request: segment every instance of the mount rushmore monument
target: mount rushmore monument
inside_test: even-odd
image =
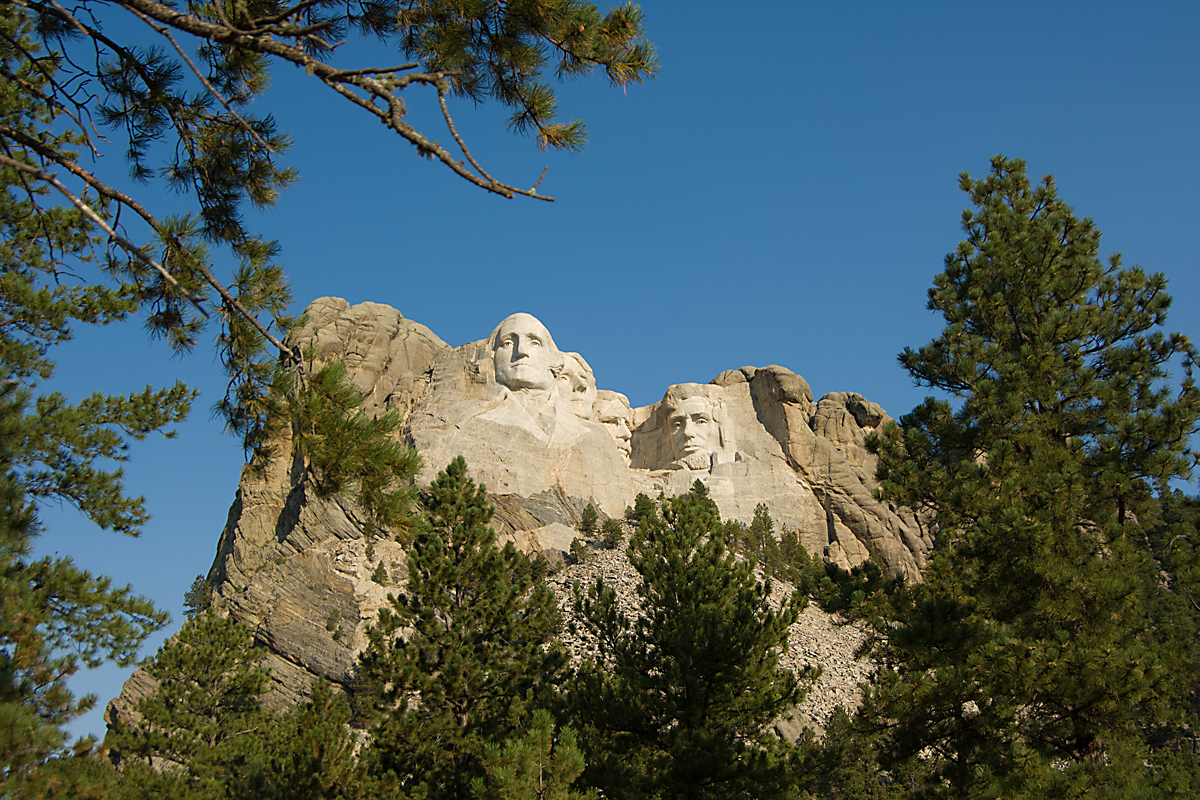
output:
[[[563,349],[539,320],[527,313],[509,315],[480,340],[452,348],[427,328],[386,305],[321,298],[312,303],[291,339],[320,364],[340,359],[363,396],[363,413],[397,412],[403,420],[402,436],[420,452],[424,469],[417,482],[427,485],[455,456],[464,455],[472,478],[485,485],[497,512],[492,524],[502,538],[554,560],[569,549],[583,509],[591,502],[603,516],[622,517],[638,494],[676,496],[702,480],[725,518],[750,523],[758,504],[765,504],[777,525],[796,530],[809,553],[848,568],[871,558],[890,574],[919,579],[933,542],[912,512],[874,499],[874,460],[863,439],[890,419],[882,408],[857,394],[836,392],[815,400],[805,379],[778,365],[727,370],[708,382],[671,385],[658,403],[634,409],[618,391],[597,388],[597,379],[583,355]],[[219,608],[246,623],[269,652],[264,663],[276,680],[277,703],[291,702],[304,695],[316,675],[349,687],[367,628],[386,599],[405,579],[405,551],[399,542],[364,539],[363,513],[348,499],[319,500],[285,432],[275,444],[276,457],[265,471],[245,469],[207,578]],[[108,709],[109,719],[120,719],[151,686],[139,670]],[[388,580],[378,581],[382,564]]]

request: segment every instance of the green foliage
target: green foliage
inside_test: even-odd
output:
[[[370,418],[358,410],[363,400],[359,389],[347,378],[344,364],[334,362],[319,370],[300,390],[285,412],[292,421],[295,447],[304,455],[318,496],[329,497],[343,493],[351,483],[355,484],[357,497],[369,513],[377,530],[392,529],[406,535],[412,523],[411,505],[415,490],[406,480],[420,471],[420,459],[415,450],[401,445],[395,436],[401,421],[394,411]]]
[[[800,741],[804,762],[802,787],[814,798],[836,797],[842,800],[898,800],[904,796],[905,774],[888,775],[879,769],[876,749],[878,736],[865,733],[854,726],[847,712],[839,706],[825,725],[825,735],[820,743],[809,737]]]
[[[601,527],[602,540],[606,549],[615,549],[620,543],[623,533],[620,523],[616,520],[611,518],[606,520]]]
[[[768,539],[773,539],[774,523],[765,504],[760,503],[756,507],[754,516],[751,523],[743,533],[743,554],[753,562],[764,561]]]
[[[111,727],[105,743],[119,756],[134,795],[163,793],[176,796],[186,793],[199,797],[219,797],[226,783],[241,775],[246,765],[261,757],[261,739],[258,734],[271,718],[261,709],[260,696],[266,687],[267,673],[256,665],[263,651],[252,647],[252,635],[233,618],[221,618],[210,610],[187,621],[177,636],[166,643],[145,667],[146,673],[160,683],[156,692],[140,699],[135,708],[142,719],[132,727]]]
[[[784,527],[781,532],[780,545],[781,556],[786,564],[801,570],[809,564],[812,560],[806,550],[800,542],[798,532]]]
[[[637,590],[645,616],[630,618],[619,610],[616,592],[601,579],[584,594],[577,593],[576,606],[584,622],[597,637],[601,661],[587,663],[578,674],[571,695],[572,718],[593,761],[585,775],[609,797],[784,797],[790,784],[791,748],[765,731],[769,723],[800,700],[816,673],[809,671],[798,677],[778,664],[779,649],[786,646],[788,627],[797,619],[802,602],[794,596],[777,612],[768,603],[769,587],[755,581],[751,566],[726,547],[716,506],[698,481],[690,494],[663,502],[662,515],[645,516],[630,545],[629,559],[641,577]]]
[[[533,712],[524,735],[516,732],[502,743],[490,742],[484,745],[482,764],[485,776],[473,778],[471,785],[471,796],[477,800],[583,800],[594,797],[594,793],[575,791],[570,786],[584,770],[584,755],[577,745],[575,733],[569,728],[563,728],[555,737],[555,727],[550,711],[538,709]]]
[[[349,726],[351,712],[344,694],[335,693],[328,681],[314,682],[311,699],[290,709],[263,727],[259,734],[263,743],[260,757],[248,763],[242,771],[228,786],[227,795],[231,800],[342,800],[353,797],[371,797],[369,785],[359,769],[355,755],[357,740]]]
[[[91,395],[73,406],[60,392],[35,395],[34,388],[54,375],[53,347],[73,339],[77,324],[101,325],[121,321],[138,308],[140,287],[130,279],[110,285],[101,280],[80,282],[73,273],[111,267],[90,219],[78,208],[54,205],[46,200],[50,188],[34,179],[20,167],[30,162],[10,157],[25,151],[9,137],[55,142],[45,131],[58,113],[44,102],[43,93],[54,92],[57,60],[43,56],[36,65],[28,59],[39,50],[29,12],[8,4],[0,9],[0,68],[5,72],[0,138],[6,146],[0,159],[0,368],[5,382],[17,387],[11,398],[28,410],[18,420],[9,442],[9,469],[16,471],[29,498],[73,504],[101,527],[136,534],[147,519],[143,499],[124,496],[122,470],[102,469],[99,464],[124,461],[129,439],[140,439],[159,430],[171,435],[170,427],[187,414],[195,393],[178,383],[172,389],[149,389],[124,396]],[[57,143],[45,146],[69,148],[81,141],[78,136],[59,134]]]
[[[572,540],[569,554],[574,563],[584,563],[591,557],[592,553],[591,549],[588,544],[581,539],[577,537]]]
[[[629,520],[640,524],[643,519],[657,514],[657,505],[648,496],[643,493],[638,493],[635,499],[635,503],[629,516]]]
[[[71,753],[61,753],[47,760],[31,773],[27,773],[15,793],[5,793],[5,797],[18,797],[22,800],[111,800],[122,797],[120,787],[122,776],[104,755],[82,751]]]
[[[92,694],[75,699],[65,682],[82,667],[95,667],[107,659],[126,667],[135,661],[138,649],[147,636],[166,624],[168,617],[145,599],[134,595],[130,587],[113,589],[109,580],[76,568],[69,558],[31,560],[32,539],[38,532],[37,520],[20,475],[13,469],[12,444],[21,425],[22,404],[12,384],[0,392],[0,796],[18,796],[35,791],[35,773],[47,758],[61,753],[66,740],[65,725],[94,706],[96,699]],[[92,741],[82,739],[72,748],[75,754],[87,753]]]
[[[1185,335],[1160,331],[1170,303],[1164,275],[1122,268],[1119,254],[1102,263],[1098,256],[1100,234],[1090,219],[1079,219],[1057,196],[1052,178],[1033,188],[1025,175],[1023,161],[994,158],[992,175],[975,182],[964,173],[961,184],[979,210],[962,215],[967,238],[946,259],[946,268],[930,291],[929,309],[943,313],[948,325],[941,337],[917,351],[906,349],[899,359],[919,383],[944,390],[963,402],[956,408],[944,400],[927,399],[880,443],[884,461],[879,474],[886,494],[935,511],[946,529],[971,523],[984,499],[988,477],[1030,462],[1048,461],[1045,472],[1079,483],[1083,515],[1099,524],[1124,524],[1127,512],[1175,476],[1188,474],[1196,459],[1188,441],[1200,409],[1200,395],[1190,374],[1197,354]],[[1001,515],[1007,494],[995,496],[984,508],[991,515]],[[1184,372],[1178,387],[1166,380],[1173,360]],[[964,490],[935,493],[927,488],[936,480]]]
[[[594,536],[598,528],[598,514],[594,506],[590,502],[582,512],[579,530],[587,536]]]
[[[823,562],[812,562],[802,574],[800,582],[803,590],[813,598],[823,610],[829,613],[839,613],[851,618],[869,617],[879,611],[879,605],[903,590],[906,581],[901,577],[887,578],[875,563],[869,560],[847,571],[835,564]]]
[[[520,132],[536,131],[538,146],[580,150],[587,138],[582,122],[555,123],[557,104],[552,88],[538,77],[551,52],[556,58],[555,70],[559,76],[586,74],[601,64],[614,87],[642,82],[658,69],[652,47],[641,39],[643,27],[640,9],[632,3],[612,9],[603,17],[594,5],[573,0],[552,0],[535,4],[460,4],[453,7],[437,2],[403,4],[399,7],[397,32],[406,52],[426,64],[428,70],[451,73],[454,90],[477,101],[490,97],[514,109],[509,125]]]
[[[386,585],[388,581],[388,575],[382,560],[376,566],[372,574],[372,580],[379,585]]]
[[[879,479],[885,497],[933,515],[941,539],[925,582],[898,592],[881,624],[887,640],[880,655],[898,668],[880,671],[866,699],[864,720],[888,728],[883,759],[891,766],[918,765],[927,773],[920,796],[1078,795],[1155,785],[1148,762],[1147,721],[1175,719],[1163,647],[1154,641],[1150,611],[1153,588],[1132,516],[1153,515],[1152,492],[1189,473],[1196,459],[1188,444],[1200,411],[1200,396],[1190,375],[1196,352],[1185,337],[1160,331],[1169,302],[1164,277],[1121,267],[1119,256],[1099,261],[1099,232],[1058,198],[1051,178],[1032,187],[1020,161],[997,157],[985,180],[961,179],[977,210],[963,213],[966,240],[949,257],[930,294],[930,308],[942,312],[948,324],[942,335],[916,352],[906,348],[899,359],[919,382],[949,393],[956,403],[931,398],[870,443],[879,455]],[[1183,369],[1177,386],[1168,379],[1172,363]]]
[[[192,584],[185,593],[183,603],[184,614],[187,619],[191,619],[211,608],[213,597],[213,587],[203,576],[197,575]]]
[[[372,741],[365,753],[368,774],[389,792],[430,797],[467,797],[473,780],[485,777],[485,745],[504,743],[529,720],[533,709],[546,706],[559,680],[567,658],[551,638],[559,619],[553,596],[540,579],[543,572],[509,543],[501,550],[488,523],[493,513],[484,489],[469,479],[461,456],[436,478],[424,499],[429,523],[418,526],[409,557],[407,590],[382,610],[362,659],[361,675],[366,687],[374,687]]]
[[[1193,791],[1178,791],[1178,797],[1200,792],[1200,759],[1196,758],[1191,742],[1200,722],[1200,570],[1200,499],[1173,492],[1161,498],[1161,512],[1157,520],[1145,526],[1147,544],[1153,559],[1147,579],[1157,587],[1152,608],[1152,631],[1161,649],[1167,674],[1171,681],[1172,706],[1182,711],[1182,718],[1153,720],[1151,734],[1158,748],[1152,759],[1163,777],[1196,787]]]

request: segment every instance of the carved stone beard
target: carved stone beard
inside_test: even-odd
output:
[[[712,462],[712,455],[705,451],[698,451],[684,456],[676,462],[683,468],[691,470],[710,470]]]

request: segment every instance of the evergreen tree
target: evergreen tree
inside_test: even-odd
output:
[[[620,611],[615,591],[600,580],[575,602],[582,618],[598,639],[600,658],[583,666],[572,690],[571,711],[593,763],[586,774],[609,797],[707,798],[784,796],[789,788],[790,747],[765,731],[771,722],[800,701],[813,674],[796,675],[779,666],[779,649],[786,646],[789,626],[797,619],[801,603],[794,597],[776,611],[768,603],[769,586],[755,582],[751,566],[725,547],[716,505],[698,481],[690,494],[664,502],[661,516],[645,516],[631,543],[628,557],[642,579],[637,588],[644,615],[632,618]]]
[[[345,493],[352,485],[359,502],[369,514],[368,536],[388,529],[406,538],[413,521],[411,502],[415,492],[408,480],[420,471],[420,458],[416,451],[401,444],[396,434],[400,426],[400,417],[394,410],[370,417],[359,410],[363,400],[360,389],[347,378],[345,366],[337,361],[320,368],[299,390],[277,394],[276,421],[291,421],[293,446],[303,456],[317,497],[326,498]]]
[[[643,519],[657,514],[657,506],[645,493],[637,493],[630,520],[640,524]]]
[[[809,732],[799,743],[803,752],[804,776],[801,786],[813,797],[820,798],[835,797],[839,800],[900,800],[904,795],[905,776],[901,774],[888,776],[879,769],[876,748],[878,735],[867,735],[855,727],[848,713],[839,706],[825,724],[824,735],[819,743]]]
[[[247,765],[261,758],[262,738],[272,719],[261,707],[260,697],[266,687],[267,673],[256,665],[263,651],[252,647],[252,635],[233,618],[220,618],[211,610],[188,620],[178,634],[164,645],[144,669],[158,684],[156,691],[140,699],[134,708],[140,718],[132,727],[111,727],[105,742],[121,762],[128,797],[183,796],[200,798],[221,797],[228,782],[241,777]]]
[[[889,765],[920,764],[928,776],[916,795],[953,797],[1088,793],[1151,785],[1144,738],[1147,720],[1170,718],[1168,677],[1152,629],[1145,555],[1133,518],[1152,511],[1151,492],[1190,472],[1196,456],[1188,447],[1200,410],[1200,397],[1190,373],[1196,353],[1185,337],[1160,331],[1170,301],[1162,275],[1122,268],[1120,256],[1099,260],[1099,231],[1059,199],[1051,178],[1032,187],[1021,161],[995,157],[987,179],[961,179],[977,210],[962,215],[967,237],[949,257],[930,294],[930,308],[944,314],[948,327],[934,342],[899,356],[916,381],[949,393],[955,402],[930,398],[874,442],[884,496],[934,516],[940,543],[925,581],[894,598],[882,655],[894,669],[882,669],[866,699],[866,722],[888,730],[885,750]],[[1169,371],[1173,362],[1183,368],[1183,381],[1172,386]]]
[[[607,549],[614,549],[619,545],[623,532],[620,524],[617,520],[609,518],[603,523],[601,530],[604,544]]]
[[[211,608],[213,597],[213,587],[203,576],[197,575],[189,589],[185,592],[183,602],[183,609],[187,619],[191,619]]]
[[[753,518],[745,533],[746,548],[744,553],[753,561],[764,561],[768,546],[766,540],[774,538],[774,523],[765,504],[760,503],[756,506]]]
[[[358,767],[355,751],[358,741],[349,726],[351,718],[350,706],[344,694],[336,693],[327,681],[321,680],[314,683],[310,699],[289,709],[268,724],[257,734],[262,741],[261,757],[248,762],[242,772],[228,785],[227,796],[232,800],[345,800],[356,797],[367,798],[372,796],[371,789]]]
[[[39,528],[21,476],[15,471],[12,442],[19,439],[23,405],[13,384],[0,391],[0,797],[33,796],[47,787],[47,782],[62,781],[65,762],[43,766],[47,759],[62,752],[67,738],[64,725],[95,706],[95,696],[74,697],[65,683],[81,667],[94,667],[108,659],[124,666],[132,664],[145,637],[165,624],[168,615],[156,610],[150,602],[132,594],[131,588],[113,589],[109,580],[78,569],[66,558],[31,560],[32,540]],[[92,746],[90,738],[76,742],[70,753],[82,757]]]
[[[503,743],[491,742],[485,744],[482,762],[486,777],[473,778],[471,787],[474,800],[585,800],[596,795],[572,789],[572,785],[584,769],[584,757],[576,742],[575,733],[569,728],[562,729],[556,738],[552,715],[545,708],[533,711],[525,735],[515,733]]]
[[[586,535],[591,536],[596,533],[598,524],[598,514],[593,504],[589,503],[582,513],[580,525],[580,531]]]
[[[476,487],[459,456],[436,478],[424,499],[428,522],[417,529],[408,563],[409,580],[404,593],[391,599],[391,609],[383,609],[362,659],[364,685],[380,687],[373,703],[376,715],[366,756],[368,773],[385,792],[436,798],[469,797],[473,779],[486,777],[485,746],[502,744],[529,722],[532,711],[549,703],[567,659],[552,637],[559,618],[553,595],[541,580],[541,572],[509,543],[500,549],[489,523],[494,510],[487,502],[484,486]]]
[[[1200,500],[1176,491],[1162,497],[1160,517],[1147,527],[1147,541],[1153,555],[1152,571],[1148,577],[1158,589],[1152,611],[1153,631],[1164,652],[1166,671],[1171,681],[1172,704],[1183,716],[1154,720],[1150,734],[1158,746],[1151,758],[1163,782],[1171,785],[1175,796],[1200,795],[1200,763],[1191,744],[1195,730],[1200,729],[1200,545]]]

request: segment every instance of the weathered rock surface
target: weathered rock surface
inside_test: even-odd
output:
[[[618,392],[596,390],[596,378],[581,355],[561,351],[541,323],[525,313],[505,318],[489,337],[455,348],[387,305],[322,298],[311,304],[292,340],[317,364],[340,358],[364,396],[363,412],[397,411],[404,422],[403,437],[420,451],[425,467],[419,481],[427,484],[455,455],[464,455],[473,478],[486,485],[497,510],[493,525],[501,537],[561,565],[587,503],[608,517],[620,517],[638,493],[673,495],[687,491],[696,479],[706,483],[723,516],[749,523],[758,504],[766,504],[778,527],[796,530],[809,552],[848,568],[873,557],[888,573],[919,579],[932,543],[910,512],[874,500],[873,457],[865,450],[864,437],[889,421],[884,409],[854,393],[834,393],[815,400],[806,380],[781,366],[746,367],[721,373],[711,383],[671,385],[660,402],[633,410]],[[405,553],[398,543],[375,540],[368,560],[361,513],[351,501],[317,499],[286,434],[275,443],[277,456],[265,470],[245,470],[209,575],[218,608],[246,623],[270,653],[265,664],[276,680],[269,702],[282,706],[306,695],[313,679],[320,676],[352,691],[355,660],[377,611],[405,580]],[[851,629],[828,627],[805,614],[817,639],[796,638],[791,657],[829,659],[854,643]],[[105,713],[111,722],[127,719],[138,696],[154,689],[139,671]],[[821,688],[813,696],[843,697]]]

